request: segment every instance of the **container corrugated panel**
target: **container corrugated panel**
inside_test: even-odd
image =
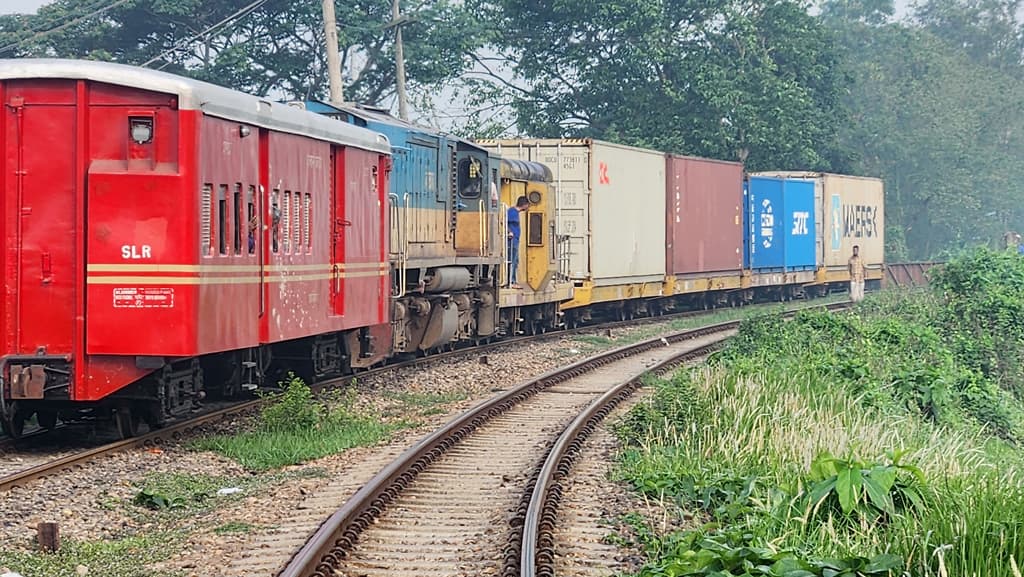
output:
[[[744,267],[753,270],[785,270],[785,232],[783,228],[784,214],[783,179],[760,177],[750,177],[744,185],[744,218],[746,234],[744,256]]]
[[[739,271],[743,266],[743,167],[741,163],[668,155],[666,162],[667,187],[666,270],[669,275]]]
[[[814,179],[816,187],[816,210],[821,218],[818,235],[821,239],[819,250],[820,260],[826,267],[834,269],[845,269],[852,254],[852,247],[856,245],[860,247],[859,251],[866,265],[878,266],[884,263],[884,185],[881,179],[826,173],[790,172],[772,172],[767,174],[795,178]]]
[[[665,275],[664,253],[659,249],[666,244],[665,219],[664,215],[666,193],[665,160],[663,153],[601,142],[594,142],[591,170],[592,274],[596,284],[605,285],[635,282],[663,280]]]
[[[599,286],[664,279],[665,267],[664,252],[650,248],[665,246],[665,161],[662,153],[585,139],[527,139],[520,140],[480,141],[480,145],[505,157],[541,162],[551,168],[557,193],[556,232],[569,237],[569,275],[575,280],[592,280]]]
[[[783,224],[785,236],[784,248],[785,256],[785,267],[787,271],[808,270],[815,270],[817,266],[815,207],[815,181],[808,180],[785,179],[783,184],[784,190],[784,220]]]

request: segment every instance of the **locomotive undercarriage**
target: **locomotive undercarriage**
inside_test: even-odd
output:
[[[395,353],[423,355],[444,350],[451,350],[461,342],[479,342],[498,335],[498,315],[493,266],[487,265],[476,265],[469,267],[454,266],[429,269],[416,269],[408,271],[411,278],[408,289],[392,302],[393,349]]]

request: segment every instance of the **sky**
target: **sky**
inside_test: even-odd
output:
[[[48,3],[51,0],[0,0],[0,13],[24,13],[33,12],[41,6]]]

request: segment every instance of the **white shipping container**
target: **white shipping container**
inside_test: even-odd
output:
[[[557,194],[556,232],[570,237],[570,276],[575,280],[592,280],[600,286],[663,280],[665,273],[665,158],[663,153],[587,139],[514,140],[483,141],[479,144],[505,157],[542,162],[551,169]]]
[[[817,244],[819,265],[832,269],[845,269],[852,254],[852,247],[856,245],[865,264],[874,268],[884,264],[884,185],[882,180],[875,178],[822,173],[796,172],[768,172],[759,174],[791,178],[811,179],[815,181],[815,191],[816,217],[819,223]]]

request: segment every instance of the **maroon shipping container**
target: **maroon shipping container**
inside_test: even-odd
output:
[[[692,275],[696,273],[717,273],[741,271],[743,259],[742,240],[743,165],[739,163],[668,155],[666,168],[667,188],[667,224],[666,228],[667,262],[667,275]]]

